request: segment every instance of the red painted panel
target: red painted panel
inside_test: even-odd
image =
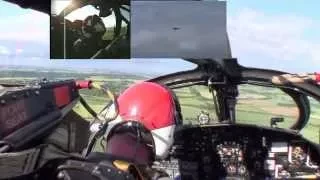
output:
[[[71,100],[70,99],[70,91],[68,86],[62,86],[60,87],[54,88],[54,94],[56,102],[56,105],[59,107],[65,106],[65,105],[69,104]]]

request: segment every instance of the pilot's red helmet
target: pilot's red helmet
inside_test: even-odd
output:
[[[119,109],[119,116],[121,117],[121,121],[138,121],[142,124],[149,130],[150,130],[155,144],[155,153],[157,158],[161,159],[166,158],[173,143],[174,139],[174,133],[176,125],[180,124],[181,120],[180,106],[173,91],[172,91],[163,85],[157,83],[149,82],[141,82],[135,84],[131,86],[121,93],[117,100]]]

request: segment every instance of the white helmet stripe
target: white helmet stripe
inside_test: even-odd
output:
[[[174,132],[176,124],[162,128],[153,130],[151,132],[153,136],[155,144],[157,158],[162,159],[166,158],[168,156],[169,152],[170,149],[173,144],[174,140]]]

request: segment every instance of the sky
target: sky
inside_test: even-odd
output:
[[[320,4],[319,0],[311,0],[307,1],[299,0],[283,0],[279,1],[275,0],[242,0],[244,1],[229,0],[227,3],[227,29],[229,36],[233,57],[238,58],[239,63],[245,66],[276,69],[292,72],[311,72],[320,71],[320,14],[318,8]],[[6,2],[0,1],[0,65],[27,65],[68,68],[94,68],[115,70],[133,72],[149,72],[164,73],[186,69],[192,66],[177,59],[133,59],[132,61],[126,60],[102,60],[93,62],[92,60],[80,60],[76,61],[72,60],[49,60],[49,16],[45,14],[31,10],[27,10]]]

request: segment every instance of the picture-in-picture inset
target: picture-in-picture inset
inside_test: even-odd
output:
[[[230,57],[229,42],[227,35],[226,22],[226,2],[218,1],[159,1],[138,1],[132,0],[131,3],[132,13],[131,17],[132,21],[131,56],[133,58],[194,58],[198,59],[205,58],[221,59]]]
[[[126,59],[130,58],[130,0],[52,0],[51,4],[50,51],[50,58],[53,59]]]

